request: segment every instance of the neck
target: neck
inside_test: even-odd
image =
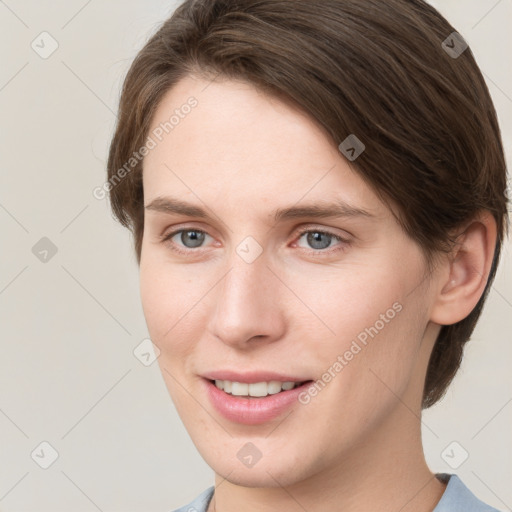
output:
[[[208,512],[234,512],[240,510],[247,512],[274,512],[282,509],[291,512],[323,512],[327,509],[354,512],[377,510],[384,512],[429,512],[433,510],[444,492],[446,484],[441,483],[429,469],[425,461],[421,439],[421,424],[418,416],[402,402],[397,402],[393,412],[378,429],[355,444],[334,463],[300,481],[285,487],[279,486],[277,482],[270,482],[271,487],[244,487],[232,483],[216,474],[216,490]]]

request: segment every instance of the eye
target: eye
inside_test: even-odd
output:
[[[195,249],[201,246],[201,244],[205,241],[206,237],[212,237],[203,231],[196,229],[181,229],[162,236],[162,242],[170,242],[169,245],[172,249],[178,252],[186,252],[190,249]],[[183,244],[181,247],[180,243]],[[176,240],[172,239],[176,238]]]
[[[167,244],[171,249],[179,253],[185,254],[195,252],[194,249],[200,249],[205,241],[207,237],[213,238],[202,230],[190,228],[185,228],[165,234],[160,237],[162,242]],[[300,232],[298,240],[305,238],[311,252],[332,252],[325,250],[334,247],[331,251],[343,250],[349,242],[340,236],[331,232],[317,229],[304,229]],[[304,249],[309,249],[299,244],[298,246]],[[333,244],[333,241],[338,241],[338,244]]]
[[[303,230],[300,234],[298,240],[305,238],[306,242],[310,247],[316,251],[322,251],[331,247],[334,239],[341,243],[337,244],[342,248],[349,242],[338,235],[331,233],[327,231],[317,230],[310,230]]]

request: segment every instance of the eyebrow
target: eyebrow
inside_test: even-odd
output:
[[[332,202],[323,202],[276,209],[272,213],[275,222],[305,217],[320,218],[339,218],[362,217],[372,218],[374,215],[367,211],[361,208],[353,206],[342,200]],[[157,197],[144,207],[145,209],[169,214],[175,214],[206,219],[210,217],[204,208],[170,197]]]

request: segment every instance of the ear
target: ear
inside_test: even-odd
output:
[[[450,325],[456,323],[469,315],[480,299],[486,286],[494,255],[497,233],[496,222],[490,211],[482,211],[469,223],[458,237],[452,253],[446,264],[446,272],[443,272],[440,280],[437,294],[432,307],[430,320],[441,325]]]

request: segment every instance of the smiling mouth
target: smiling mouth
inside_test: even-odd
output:
[[[254,383],[244,383],[226,380],[212,380],[208,380],[219,389],[223,391],[227,394],[236,397],[251,399],[260,399],[272,395],[283,393],[304,385],[312,381],[293,382],[289,381],[284,382],[278,381],[266,381]]]

